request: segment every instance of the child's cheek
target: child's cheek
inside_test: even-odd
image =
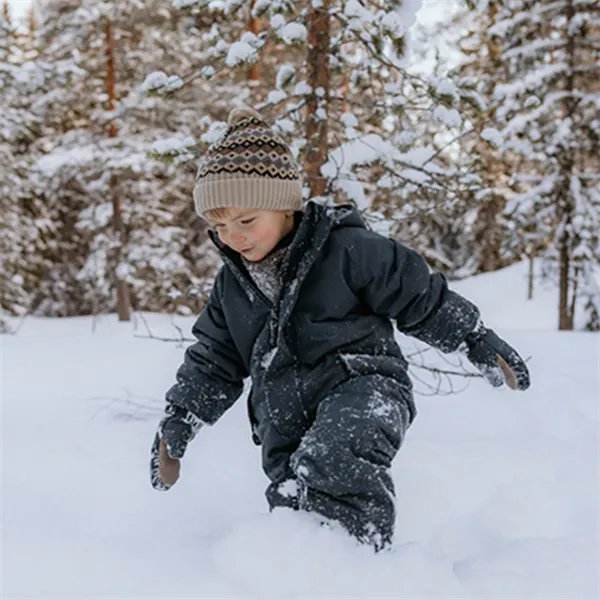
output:
[[[265,235],[265,231],[258,227],[254,228],[252,228],[251,234],[250,232],[251,237],[255,243],[262,243],[264,240],[266,236]]]

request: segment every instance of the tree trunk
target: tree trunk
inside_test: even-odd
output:
[[[11,25],[11,17],[9,5],[7,0],[3,0],[2,7],[1,11],[3,19],[7,22],[7,24]]]
[[[256,0],[251,0],[250,7],[250,16],[248,26],[248,30],[252,33],[256,35],[260,32],[261,27],[261,23],[260,19],[254,18],[252,15],[252,11],[254,7]],[[257,62],[252,65],[249,69],[248,74],[248,79],[250,83],[256,85],[260,80],[261,69],[260,66],[260,57]]]
[[[116,265],[115,276],[117,292],[117,310],[120,321],[130,321],[131,315],[129,288],[121,270],[121,260],[123,252],[125,233],[122,219],[121,202],[118,178],[114,173],[110,178],[110,187],[113,211],[113,226],[116,242]],[[108,110],[115,111],[115,98],[114,42],[111,21],[107,19],[106,26],[107,89],[108,101]],[[116,138],[118,134],[116,122],[114,120],[109,123],[108,132],[109,138]]]
[[[529,261],[528,284],[528,297],[527,295],[528,300],[533,299],[534,287],[534,263],[535,255],[532,249],[528,254]]]
[[[569,239],[568,226],[565,222],[559,243],[559,330],[572,330],[572,321],[569,311],[569,271],[570,267],[569,254]]]
[[[35,3],[32,3],[29,8],[27,12],[26,20],[27,24],[27,30],[29,35],[33,40],[38,28],[38,22],[37,18],[36,13]]]
[[[574,160],[571,149],[562,148],[562,156],[558,157],[561,168],[562,183],[557,200],[557,218],[561,231],[559,242],[559,330],[573,330],[575,304],[574,300],[569,306],[569,293],[572,282],[570,277],[571,261],[570,251],[572,220],[574,207],[570,187],[570,182],[574,166]],[[565,32],[567,40],[565,51],[569,68],[565,84],[565,91],[567,95],[563,103],[563,118],[566,119],[572,115],[575,105],[573,96],[574,86],[575,40],[569,29],[574,13],[574,8],[571,0],[566,5],[566,19]]]
[[[343,99],[342,111],[345,113],[350,112],[350,104],[348,100],[350,97],[350,81],[349,70],[344,72],[342,80],[341,91]]]
[[[480,272],[492,272],[502,267],[501,250],[501,238],[497,218],[504,208],[505,202],[503,197],[493,194],[485,206],[481,208],[478,214],[480,235],[478,240],[481,245],[481,251],[479,268]]]
[[[307,58],[308,80],[311,90],[307,103],[306,126],[306,135],[307,145],[304,156],[304,169],[308,180],[311,197],[325,196],[326,190],[326,179],[321,172],[321,167],[328,161],[328,108],[330,85],[329,63],[330,53],[330,0],[323,0],[319,3],[315,2],[311,3],[307,20],[308,36],[308,53]]]
[[[505,207],[505,199],[500,195],[494,192],[487,203],[478,211],[478,243],[481,250],[479,261],[479,272],[486,272],[495,271],[503,266],[501,255],[501,245],[502,237],[498,219]],[[500,186],[505,175],[505,166],[498,157],[497,153],[486,144],[481,147],[481,155],[484,162],[484,178],[486,186],[491,189]],[[502,66],[501,58],[502,48],[499,38],[490,36],[484,32],[485,42],[488,52],[488,76],[496,81]],[[500,9],[499,0],[490,0],[488,4],[488,27],[494,26]],[[490,112],[485,113],[480,128],[484,127],[487,120],[494,117],[495,109]],[[493,97],[495,85],[489,91]]]
[[[574,270],[572,286],[571,302],[569,314],[570,318],[570,328],[573,329],[574,327],[574,319],[577,297],[579,280],[580,272],[580,268],[576,267]]]

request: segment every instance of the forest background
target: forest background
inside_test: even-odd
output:
[[[353,202],[373,229],[399,239],[424,255],[431,266],[455,280],[528,261],[529,275],[523,282],[523,294],[533,298],[539,285],[556,287],[556,328],[600,330],[600,7],[595,0],[483,0],[464,2],[321,0],[41,0],[29,3],[3,0],[0,16],[0,331],[10,329],[2,315],[75,316],[117,312],[126,321],[136,310],[195,315],[204,304],[220,262],[202,221],[193,213],[192,192],[197,160],[224,129],[227,112],[241,102],[257,108],[293,149],[303,172],[306,196],[324,203]]]

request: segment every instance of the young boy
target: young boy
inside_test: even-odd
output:
[[[241,394],[244,379],[251,376],[252,390],[248,403],[254,441],[262,446],[263,469],[271,481],[265,493],[271,509],[283,506],[316,512],[326,521],[336,520],[355,537],[380,549],[391,542],[395,522],[394,487],[389,468],[416,413],[406,362],[394,338],[392,319],[399,330],[447,353],[461,348],[494,387],[507,383],[524,391],[529,385],[529,371],[518,353],[482,324],[477,307],[449,289],[442,274],[431,274],[423,258],[401,244],[367,230],[357,211],[350,206],[325,207],[309,201],[303,209],[301,179],[290,150],[254,110],[244,107],[232,110],[223,138],[211,147],[199,168],[194,192],[195,210],[212,224],[211,237],[225,262],[216,278],[209,301],[192,329],[198,341],[188,348],[173,387],[166,393],[166,415],[161,421],[152,447],[151,480],[154,488],[167,491],[175,481],[188,443],[203,425],[213,425]]]

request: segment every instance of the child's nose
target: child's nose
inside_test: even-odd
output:
[[[233,243],[239,243],[244,241],[245,237],[243,233],[238,231],[232,231],[231,235],[230,233],[230,238]]]

